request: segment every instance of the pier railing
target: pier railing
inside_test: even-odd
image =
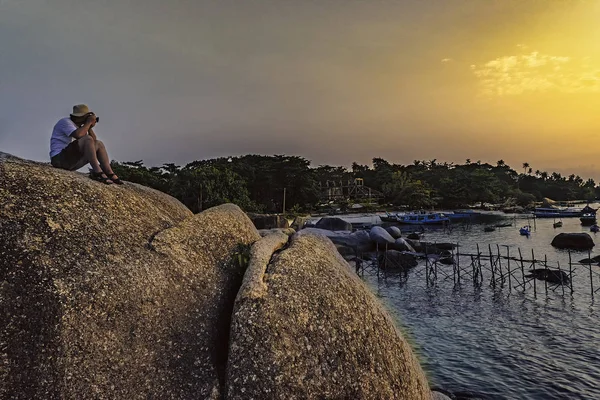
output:
[[[542,258],[536,257],[534,250],[529,253],[524,254],[520,248],[514,249],[505,245],[488,245],[482,248],[477,244],[474,252],[462,251],[460,244],[456,243],[453,249],[441,254],[427,254],[429,249],[425,248],[417,267],[407,268],[388,256],[387,246],[378,246],[374,253],[357,254],[354,260],[356,273],[362,276],[366,274],[375,275],[379,278],[384,278],[391,273],[400,277],[403,282],[408,282],[409,278],[423,279],[427,287],[436,286],[443,282],[451,282],[456,287],[469,283],[476,287],[487,285],[494,289],[506,290],[510,293],[532,291],[534,296],[543,293],[547,296],[552,293],[572,294],[576,291],[584,291],[590,294],[592,299],[600,293],[600,274],[598,262],[591,261],[591,251],[587,252],[587,263],[573,261],[574,254],[569,250],[567,265],[561,265],[559,261],[549,261],[545,254]],[[432,243],[431,247],[437,249],[437,243]],[[583,252],[577,252],[578,258]],[[539,277],[544,275],[545,279]]]

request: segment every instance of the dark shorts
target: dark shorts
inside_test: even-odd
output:
[[[73,171],[78,169],[84,166],[87,162],[85,159],[84,154],[79,148],[78,142],[79,138],[73,141],[58,154],[51,158],[51,163],[54,167]]]

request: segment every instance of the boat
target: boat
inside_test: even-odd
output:
[[[382,222],[397,222],[397,218],[398,214],[394,214],[388,213],[386,210],[386,215],[380,215],[379,218],[380,218]]]
[[[600,231],[600,227],[597,225],[595,224],[591,226],[590,229],[591,232],[596,233]]]
[[[564,218],[581,217],[583,209],[567,208],[562,209],[551,207],[539,207],[534,209],[534,214],[536,218]]]
[[[582,213],[580,219],[582,225],[587,226],[596,224],[596,214],[597,210],[592,208],[588,206],[586,206],[583,210],[582,208]]]
[[[451,220],[471,220],[481,215],[481,213],[472,210],[466,209],[468,210],[457,210],[444,214]]]
[[[484,232],[491,232],[495,231],[496,228],[492,226],[487,226],[485,227],[484,228]]]
[[[397,214],[395,222],[399,224],[420,225],[442,225],[447,224],[451,221],[446,215],[442,213],[430,212],[418,212],[416,213]]]
[[[530,226],[525,226],[521,228],[520,229],[520,235],[527,236],[529,236],[531,232],[530,230]]]

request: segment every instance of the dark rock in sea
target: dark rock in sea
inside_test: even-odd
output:
[[[595,245],[593,240],[588,233],[559,233],[552,241],[551,245],[558,248],[563,249],[581,250],[585,250],[592,249]]]
[[[332,231],[315,228],[306,228],[301,231],[305,234],[310,234],[328,237],[334,244],[355,248],[358,253],[370,252],[376,248],[370,238],[369,233],[365,231],[357,231],[352,233],[341,231]]]
[[[315,227],[320,229],[324,229],[332,231],[353,231],[352,224],[340,218],[334,217],[323,217],[316,223]]]
[[[289,224],[287,220],[283,215],[277,214],[260,214],[248,213],[248,215],[257,229],[261,230],[264,229],[285,228],[289,228]]]
[[[533,278],[547,281],[556,284],[567,284],[569,281],[569,275],[565,272],[560,270],[550,269],[545,269],[541,268],[539,269],[535,269],[529,270],[529,274],[524,276],[527,278]]]
[[[587,258],[585,259],[579,260],[579,263],[584,264],[595,264],[599,262],[593,258]]]
[[[394,244],[395,240],[385,229],[379,226],[373,226],[370,231],[369,234],[371,241],[380,246],[380,250],[384,249],[387,244],[389,246]]]
[[[136,184],[104,185],[81,174],[56,169],[44,164],[3,156],[0,160],[0,320],[0,399],[59,399],[218,398],[226,361],[230,312],[245,269],[236,256],[260,237],[251,221],[236,205],[224,205],[194,215],[177,200],[160,192]]]
[[[354,248],[343,245],[335,245],[336,248],[341,256],[346,260],[350,260],[357,256],[356,251]]]
[[[415,250],[406,239],[399,238],[394,241],[394,242],[390,247],[391,249],[400,251],[404,251],[415,252]]]
[[[428,254],[446,255],[450,254],[450,251],[454,249],[456,245],[452,243],[437,243],[421,242],[421,246],[422,248],[421,252]]]
[[[431,395],[426,379],[410,347],[396,327],[388,314],[360,279],[359,280],[328,240],[299,231],[288,246],[262,263],[251,263],[247,273],[257,278],[244,282],[236,300],[231,325],[229,358],[226,381],[226,399],[385,399],[430,400]]]
[[[395,239],[401,238],[402,234],[401,229],[396,226],[387,226],[389,227],[385,227],[385,230]]]
[[[415,251],[420,253],[423,252],[424,248],[424,247],[420,241],[411,239],[405,239],[406,241]]]
[[[453,257],[449,256],[442,256],[444,257],[440,257],[438,261],[442,264],[447,265],[453,265],[455,264],[455,260]]]
[[[420,235],[416,233],[413,232],[413,233],[408,234],[407,238],[413,240],[420,240]]]
[[[392,270],[405,271],[411,268],[416,267],[418,263],[415,256],[408,254],[395,250],[389,250],[379,254],[378,259],[379,265],[382,270]]]

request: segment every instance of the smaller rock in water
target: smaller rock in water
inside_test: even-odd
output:
[[[541,268],[539,269],[534,269],[529,271],[529,275],[525,275],[526,278],[533,278],[547,281],[556,284],[565,284],[569,282],[569,277],[564,271],[552,269],[547,269]]]
[[[375,226],[371,228],[369,235],[372,241],[380,246],[390,245],[394,245],[395,240],[385,229],[379,226]]]
[[[414,233],[410,233],[407,237],[408,239],[415,240],[420,240],[420,235],[416,233],[412,232]]]
[[[401,229],[395,226],[389,226],[385,228],[388,233],[395,239],[397,239],[401,237],[402,235]]]
[[[334,217],[323,217],[316,223],[315,227],[320,229],[324,229],[334,231],[352,231],[352,224],[340,218]]]
[[[405,239],[399,238],[398,239],[397,238],[392,246],[393,250],[404,251],[415,252],[415,250]]]
[[[558,248],[562,249],[583,250],[592,249],[595,245],[593,240],[589,234],[585,233],[561,233],[552,240],[551,245]]]

